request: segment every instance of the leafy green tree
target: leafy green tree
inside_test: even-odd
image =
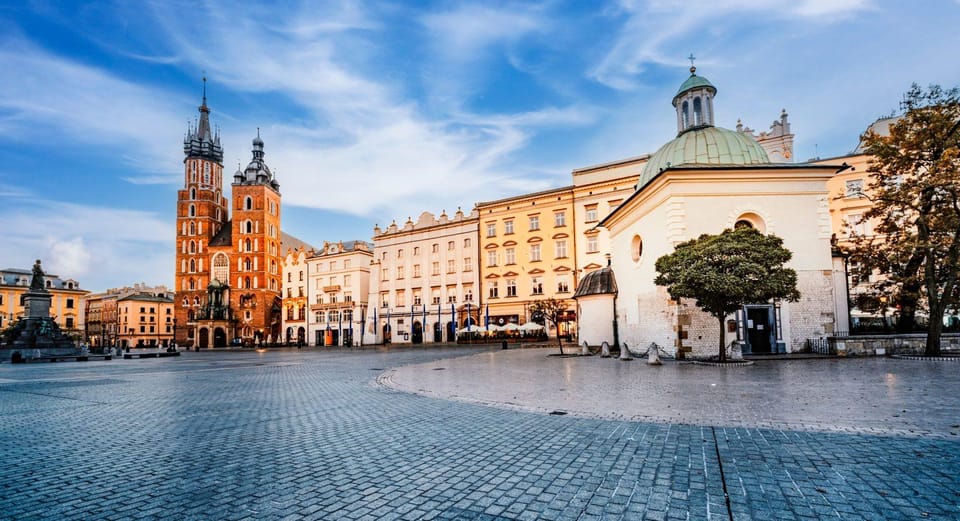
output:
[[[695,298],[697,306],[717,319],[720,327],[719,344],[719,360],[726,362],[724,322],[727,316],[746,304],[767,302],[775,298],[794,302],[800,298],[796,288],[797,276],[795,270],[783,267],[793,254],[784,248],[782,239],[772,235],[764,235],[750,227],[741,227],[734,230],[727,229],[718,235],[703,234],[698,238],[677,245],[673,253],[660,257],[654,264],[658,273],[654,283],[665,287],[673,299]]]
[[[870,131],[862,137],[865,152],[871,156],[871,181],[865,194],[874,204],[863,217],[873,225],[873,235],[855,237],[853,256],[867,268],[881,271],[901,310],[901,322],[911,326],[918,302],[925,298],[929,313],[925,355],[939,356],[944,313],[955,307],[960,273],[960,89],[945,90],[935,85],[925,90],[914,83],[900,104],[904,114],[889,126],[889,136]]]
[[[559,329],[559,325],[565,313],[567,306],[563,301],[552,298],[536,301],[529,307],[532,317],[541,317],[556,327],[558,344],[560,350],[560,354],[563,355],[562,342]]]

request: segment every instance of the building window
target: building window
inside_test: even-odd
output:
[[[66,308],[69,309],[73,309],[74,307],[74,299],[72,298],[67,298],[66,301]]]
[[[382,268],[381,271],[381,281],[388,281],[389,279],[389,269],[387,268]]]
[[[554,216],[555,218],[555,227],[565,227],[565,211],[561,211],[559,212],[555,212]]]
[[[448,251],[454,251],[455,249],[455,242],[453,241],[448,241]]]
[[[539,217],[537,216],[530,216],[529,219],[530,228],[528,229],[531,231],[536,231],[540,229],[539,221]]]
[[[494,223],[487,223],[486,227],[487,233],[486,237],[495,237],[496,235],[496,224]]]
[[[463,271],[468,272],[472,271],[472,258],[470,257],[465,257],[464,259],[463,266]]]
[[[454,259],[451,259],[447,260],[447,273],[451,274],[456,272],[456,266],[455,261]]]
[[[563,275],[557,277],[557,293],[565,293],[569,292],[569,281],[567,276]]]
[[[440,275],[440,267],[439,269],[440,264],[439,261],[435,261],[431,263],[431,275],[436,276]]]
[[[642,257],[643,249],[643,243],[642,239],[639,235],[635,235],[632,240],[631,245],[631,250],[632,258],[634,262],[639,262]]]
[[[404,271],[404,266],[400,265],[401,266],[397,266],[397,279],[403,279],[405,270]]]
[[[66,317],[66,328],[69,329],[73,329],[74,327],[74,318],[72,317]]]
[[[845,181],[845,197],[852,198],[863,197],[863,179],[853,179]]]
[[[495,250],[491,250],[487,252],[487,266],[489,267],[493,267],[497,265],[497,254]]]
[[[415,290],[413,296],[413,305],[414,305],[418,306],[422,304],[422,300],[420,290]]]
[[[419,256],[420,254],[420,247],[414,247],[413,250],[413,255],[415,256]]]
[[[405,305],[405,293],[402,291],[398,291],[396,297],[396,305],[399,307],[404,307]]]
[[[595,235],[587,237],[587,253],[593,253],[598,252],[598,237]]]
[[[488,284],[488,298],[498,298],[498,283],[495,281],[489,281]]]
[[[533,244],[530,248],[530,261],[535,262],[541,261],[541,251],[540,244]]]
[[[403,249],[401,248],[397,250],[397,258],[402,258],[403,256]]]
[[[433,244],[431,249],[432,253],[438,253],[439,251],[439,245],[440,244],[437,243]]]
[[[192,203],[189,207],[189,216],[191,217],[195,217],[196,215],[196,209],[194,205]]]
[[[585,222],[593,222],[597,221],[597,205],[593,205],[586,207],[585,212]]]
[[[469,238],[465,238],[464,241],[464,248],[469,248],[471,245],[471,239]]]
[[[420,264],[416,264],[414,265],[413,266],[413,275],[411,275],[415,278],[417,278],[421,277],[421,266]]]
[[[513,234],[514,232],[514,221],[512,220],[508,220],[504,222],[505,230],[505,234]]]
[[[515,279],[508,279],[506,282],[506,297],[513,297],[517,296],[517,288]]]
[[[515,248],[511,247],[505,249],[505,265],[512,265],[516,263]]]
[[[557,240],[555,243],[555,258],[567,258],[567,253],[566,240]]]
[[[531,283],[532,281],[532,295],[543,295],[543,286],[541,277],[533,277]]]

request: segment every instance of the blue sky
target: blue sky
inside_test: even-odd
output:
[[[842,155],[855,147],[860,133],[876,118],[891,113],[911,83],[960,85],[954,52],[959,48],[960,1],[794,0],[463,2],[241,2],[165,1],[73,3],[36,1],[0,5],[0,224],[0,267],[28,267],[39,257],[49,270],[96,291],[137,282],[173,286],[175,193],[182,183],[182,139],[188,123],[196,118],[205,70],[212,122],[221,128],[227,172],[250,160],[250,143],[260,127],[268,162],[282,186],[284,230],[311,243],[371,238],[373,226],[430,212],[468,210],[477,202],[569,184],[571,169],[652,152],[676,134],[670,98],[688,74],[687,54],[696,54],[698,71],[719,88],[715,104],[717,125],[733,129],[738,118],[754,130],[766,130],[783,108],[790,114],[797,159]]]

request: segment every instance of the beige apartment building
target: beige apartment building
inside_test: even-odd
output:
[[[423,212],[416,222],[409,218],[402,226],[393,223],[385,229],[374,227],[374,259],[371,267],[370,300],[374,307],[368,314],[364,343],[408,343],[413,344],[456,341],[456,330],[480,321],[480,272],[477,234],[478,216],[476,210],[466,215],[459,209],[452,217],[443,212],[438,217],[429,212]]]
[[[305,257],[305,262],[297,265],[298,272],[294,277],[299,293],[301,270],[305,267],[306,290],[309,309],[306,315],[306,345],[319,347],[326,346],[362,346],[364,321],[368,311],[368,299],[373,251],[372,245],[363,241],[353,241],[325,242],[322,248]]]
[[[174,306],[173,295],[169,293],[161,294],[138,292],[117,298],[117,318],[118,322],[117,335],[120,347],[127,348],[168,346],[173,344],[175,331]]]
[[[61,279],[58,275],[44,274],[44,286],[51,295],[50,315],[64,333],[79,340],[83,338],[83,330],[82,299],[89,291],[81,289],[79,283],[72,279]],[[32,269],[23,269],[7,268],[0,271],[0,330],[8,327],[25,314],[24,295],[29,290],[32,276]]]
[[[483,319],[478,323],[483,326],[488,316],[491,323],[501,326],[508,323],[522,324],[533,319],[529,307],[536,301],[554,298],[568,303],[568,310],[560,327],[560,335],[573,336],[576,332],[576,309],[572,296],[576,288],[577,248],[574,198],[575,186],[559,188],[492,201],[478,203],[476,209],[479,216],[480,251],[480,275],[483,285]]]

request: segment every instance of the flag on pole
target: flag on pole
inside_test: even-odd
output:
[[[378,333],[379,326],[377,318],[377,309],[378,308],[374,307],[373,312],[373,327],[374,341],[376,344],[376,339],[379,332]]]
[[[471,326],[473,321],[472,320],[471,305],[468,301],[466,306],[467,310],[467,316],[466,323],[467,327]]]
[[[454,329],[456,329],[457,323],[456,312],[454,303],[451,303],[451,320],[453,324]]]
[[[486,305],[485,314],[485,327],[489,327],[490,322],[489,311],[489,304]]]

